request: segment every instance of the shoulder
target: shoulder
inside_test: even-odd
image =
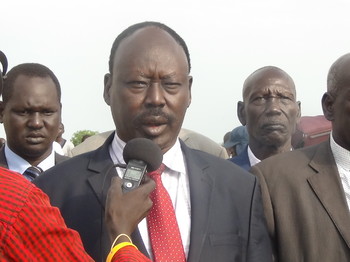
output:
[[[32,183],[27,180],[21,175],[4,168],[0,168],[0,203],[1,209],[0,216],[0,220],[7,223],[11,224],[16,220],[17,215],[27,203],[31,193],[36,187]]]
[[[217,157],[202,151],[193,149],[183,146],[184,155],[186,159],[187,165],[189,169],[194,166],[201,168],[203,170],[217,181],[225,183],[225,181],[231,181],[235,184],[240,183],[253,183],[254,185],[256,179],[255,176],[228,160]]]
[[[182,128],[179,133],[179,137],[187,146],[191,148],[196,149],[212,154],[221,158],[227,159],[228,157],[226,150],[220,145],[211,139],[199,133],[195,132],[194,131]]]
[[[300,179],[302,180],[304,177],[310,175],[312,172],[310,165],[311,160],[314,159],[315,155],[319,154],[323,155],[328,146],[325,142],[313,146],[302,148],[270,157],[262,161],[256,165],[252,167],[250,171],[261,179],[268,181],[273,184],[278,183],[296,183]],[[296,180],[296,173],[298,178]]]

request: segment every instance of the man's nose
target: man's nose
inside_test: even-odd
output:
[[[268,113],[275,114],[280,114],[281,112],[281,102],[279,98],[275,97],[272,97],[268,99],[268,102],[266,106],[267,107],[266,110]]]
[[[29,119],[28,122],[28,126],[32,127],[33,128],[38,128],[42,127],[43,123],[43,119],[40,113],[39,112],[35,112],[31,114]]]
[[[164,91],[165,93],[165,91],[162,86],[161,83],[157,82],[152,82],[148,88],[147,90],[146,99],[146,103],[147,105],[156,106],[164,106],[165,102]]]

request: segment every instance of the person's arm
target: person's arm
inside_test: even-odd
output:
[[[129,260],[142,262],[151,261],[151,260],[142,254],[132,243],[130,237],[132,233],[143,218],[146,217],[152,205],[152,201],[150,200],[149,195],[155,188],[155,182],[151,179],[147,178],[145,182],[137,188],[129,192],[125,193],[122,192],[122,183],[120,177],[113,177],[107,196],[105,218],[107,227],[109,231],[110,238],[113,243],[111,248],[111,252],[106,260],[115,262],[122,261],[129,261]]]
[[[27,198],[22,207],[15,206],[11,208],[18,208],[18,215],[14,220],[11,226],[6,229],[7,236],[3,240],[2,251],[8,260],[19,261],[93,261],[84,250],[83,246],[78,233],[66,227],[58,209],[50,205],[47,195],[35,186],[31,184],[24,190],[28,190]],[[22,192],[18,192],[18,197],[22,197]]]

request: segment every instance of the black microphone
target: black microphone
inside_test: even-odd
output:
[[[159,168],[161,164],[163,159],[163,155],[161,150],[159,146],[151,140],[143,138],[134,138],[127,143],[124,148],[123,155],[124,160],[127,164],[126,170],[123,176],[123,182],[122,186],[124,192],[127,192],[138,187],[141,183],[145,173],[147,172],[151,172]]]

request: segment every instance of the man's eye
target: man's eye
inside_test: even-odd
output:
[[[128,83],[130,87],[135,88],[144,88],[148,87],[148,83],[144,81],[133,81]]]
[[[165,85],[164,86],[170,89],[172,89],[176,88],[180,86],[180,84],[175,82],[167,82],[163,84]]]
[[[55,112],[48,110],[47,111],[43,111],[43,113],[45,116],[49,116],[53,114]]]
[[[15,114],[22,115],[27,115],[29,112],[26,110],[19,110],[15,112],[17,113]]]

